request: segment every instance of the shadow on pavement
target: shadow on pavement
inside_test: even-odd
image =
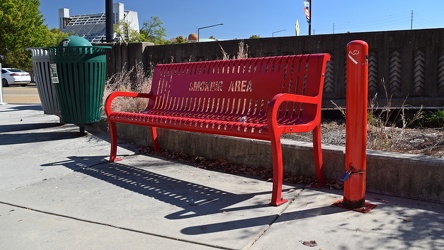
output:
[[[34,104],[32,105],[21,105],[19,104],[15,105],[14,103],[14,106],[8,106],[7,109],[1,110],[0,111],[1,112],[10,112],[17,111],[30,110],[39,111],[43,111],[43,109],[41,105]]]
[[[0,133],[5,132],[14,132],[21,131],[38,129],[51,128],[61,126],[64,124],[56,123],[30,123],[28,124],[16,124],[0,125]]]
[[[272,192],[242,194],[242,195],[231,193],[209,186],[205,186],[159,174],[143,169],[130,166],[118,163],[110,163],[103,157],[70,157],[70,160],[46,164],[41,166],[49,166],[62,165],[76,172],[82,173],[117,186],[152,198],[184,209],[180,211],[166,216],[169,219],[182,219],[219,213],[236,210],[248,210],[253,208],[268,207],[269,203],[257,204],[252,206],[232,208],[226,208],[252,198],[257,195],[262,194],[267,194]],[[157,162],[143,164],[143,168],[167,166],[172,164],[166,160],[162,163]],[[99,162],[92,166],[91,162]]]
[[[213,233],[223,231],[254,227],[263,225],[264,221],[272,221],[276,220],[277,215],[269,215],[265,216],[253,218],[243,219],[228,222],[200,225],[184,228],[181,232],[187,235],[197,235]],[[329,206],[321,207],[310,209],[287,213],[284,213],[285,219],[279,218],[279,223],[295,220],[314,217],[319,217],[333,214],[337,214],[347,212],[347,210],[342,209],[335,207]]]
[[[30,143],[43,142],[61,140],[76,138],[84,135],[78,132],[39,132],[41,133],[35,132],[30,133],[18,134],[0,134],[0,145],[8,145],[23,144]]]
[[[353,232],[357,230],[358,220],[365,221],[364,217],[371,217],[373,218],[368,227],[364,226],[362,233],[368,233],[368,237],[374,237],[374,235],[385,235],[377,240],[378,245],[374,245],[374,250],[389,243],[394,239],[401,240],[402,244],[399,249],[408,249],[418,247],[418,241],[425,239],[430,239],[422,245],[421,249],[444,249],[444,232],[443,228],[444,224],[444,217],[442,204],[422,203],[418,201],[402,199],[398,203],[397,198],[393,198],[389,204],[381,204],[374,210],[380,210],[364,214],[355,212],[329,205],[325,206],[305,209],[302,206],[300,210],[291,212],[285,212],[277,219],[272,224],[276,223],[276,227],[282,226],[287,222],[302,220],[309,218],[317,218],[319,228],[326,226],[330,230],[320,230],[327,234],[333,234],[339,232]],[[196,225],[182,229],[181,232],[186,235],[196,235],[209,234],[224,231],[253,227],[262,225],[263,221],[273,220],[274,215],[268,215],[259,217],[222,222],[217,223]],[[336,218],[343,218],[343,222],[334,227],[331,227],[330,219],[333,214],[341,216]],[[367,240],[366,235],[358,240]],[[368,242],[362,242],[362,245],[371,244]],[[314,221],[310,221],[306,223],[309,224]]]

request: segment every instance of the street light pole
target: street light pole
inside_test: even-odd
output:
[[[284,28],[283,30],[279,30],[279,31],[272,32],[272,37],[274,37],[274,34],[280,32],[286,31]]]
[[[210,28],[211,27],[223,25],[223,23],[219,23],[221,24],[216,24],[208,26],[198,28],[198,43],[200,40],[200,30],[203,29]]]

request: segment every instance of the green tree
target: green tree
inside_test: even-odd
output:
[[[131,27],[131,22],[123,19],[119,21],[119,23],[114,25],[113,29],[117,36],[121,38],[121,41],[126,42],[143,42],[148,41],[148,40],[145,35],[138,32],[132,28]]]
[[[30,70],[32,66],[30,53],[24,50],[29,47],[40,47],[48,44],[48,35],[49,31],[46,25],[43,24],[43,17],[39,10],[40,0],[0,0],[0,7],[0,60],[6,67],[18,67],[26,70]]]
[[[163,26],[162,27],[163,23],[159,18],[159,17],[152,16],[149,21],[145,21],[142,26],[142,28],[140,31],[141,35],[142,34],[146,37],[148,41],[152,42],[155,44],[164,44],[168,41],[163,37],[166,37],[166,30]]]
[[[179,36],[175,38],[175,43],[180,43],[178,44],[182,43],[186,43],[187,41],[183,36]]]
[[[261,37],[258,35],[254,35],[250,36],[250,39],[258,39]]]
[[[68,34],[63,32],[56,28],[54,28],[50,30],[49,29],[48,34],[46,40],[46,42],[42,45],[45,47],[53,46],[57,46],[63,39],[68,37]]]

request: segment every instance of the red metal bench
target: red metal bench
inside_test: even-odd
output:
[[[330,57],[328,53],[257,58],[169,64],[160,64],[155,67],[150,93],[122,92],[115,92],[109,95],[106,101],[105,109],[109,124],[111,139],[110,161],[116,161],[117,139],[115,123],[126,123],[150,127],[154,149],[159,150],[156,127],[264,140],[271,141],[273,164],[273,187],[271,204],[276,206],[286,202],[282,197],[283,168],[281,142],[281,135],[287,133],[308,132],[312,131],[314,158],[316,177],[319,184],[324,183],[320,126],[322,95],[326,64]],[[111,106],[113,99],[119,96],[150,99],[145,110],[139,113],[125,112],[113,112]]]

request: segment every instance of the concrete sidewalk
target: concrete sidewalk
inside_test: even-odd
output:
[[[89,133],[83,136],[78,133],[79,127],[72,125],[60,125],[58,116],[44,115],[39,105],[8,105],[0,105],[0,208],[0,249],[218,249],[444,249],[444,204],[433,203],[368,193],[366,200],[378,206],[366,215],[332,206],[334,202],[342,198],[342,190],[313,189],[302,186],[285,186],[284,196],[291,201],[279,207],[268,206],[271,195],[271,183],[256,179],[199,169],[180,162],[137,154],[137,148],[129,144],[120,144],[119,154],[123,154],[123,160],[116,163],[107,162],[109,150],[108,135],[88,128]]]

